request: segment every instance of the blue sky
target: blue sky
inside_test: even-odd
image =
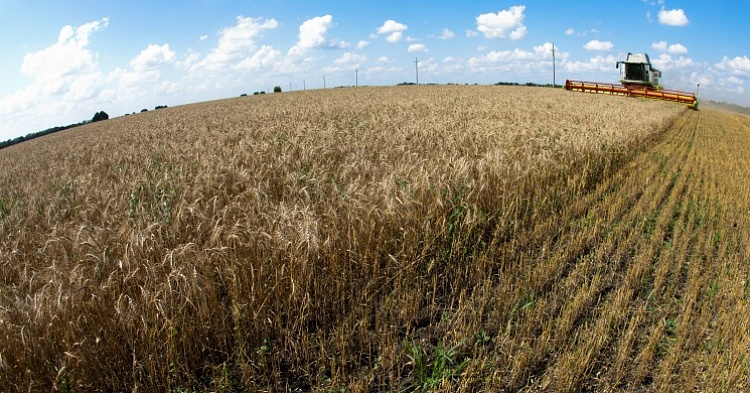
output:
[[[571,78],[615,83],[619,76],[614,64],[629,52],[646,52],[663,74],[663,87],[694,92],[699,82],[701,97],[750,107],[750,49],[747,22],[750,0],[706,1],[648,0],[599,1],[585,0],[555,1],[424,1],[402,0],[339,1],[263,0],[106,1],[96,0],[0,0],[0,140],[92,118],[94,113],[103,109],[112,117],[164,105],[170,106],[268,91],[278,84],[285,91],[328,87],[350,85],[387,85],[415,81],[415,59],[419,59],[419,83],[467,83],[492,84],[500,81],[552,83],[551,47],[556,44],[557,83]]]

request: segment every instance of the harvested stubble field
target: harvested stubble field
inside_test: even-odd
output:
[[[675,104],[536,88],[461,86],[414,86],[313,91],[249,97],[165,109],[92,124],[0,150],[0,391],[464,391],[738,391],[750,389],[750,313],[750,117],[710,111],[694,112]]]

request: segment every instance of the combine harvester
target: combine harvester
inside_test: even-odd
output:
[[[684,103],[691,109],[698,110],[698,99],[696,94],[692,93],[662,89],[658,82],[662,72],[652,67],[648,54],[638,54],[628,53],[626,60],[617,62],[616,67],[620,69],[621,77],[621,84],[616,84],[566,80],[565,90],[571,91],[628,96],[633,97],[641,97]]]

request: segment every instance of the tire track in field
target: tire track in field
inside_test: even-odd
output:
[[[591,192],[576,201],[571,215],[562,219],[570,225],[563,231],[564,236],[551,245],[549,253],[541,252],[539,267],[530,273],[537,283],[537,293],[547,293],[541,302],[546,308],[533,314],[525,323],[543,327],[540,337],[521,357],[528,360],[517,365],[517,369],[528,368],[535,370],[541,387],[575,387],[595,365],[597,351],[618,337],[602,336],[600,332],[611,325],[638,291],[635,285],[622,286],[622,281],[637,282],[660,249],[649,246],[649,236],[655,236],[656,224],[669,219],[663,216],[657,223],[655,218],[671,198],[679,198],[685,187],[678,176],[668,176],[683,165],[690,153],[691,145],[688,138],[663,138],[655,142],[657,146],[667,145],[664,149],[671,152],[654,159],[654,147],[642,153]],[[690,127],[690,119],[683,116],[677,120],[673,129],[682,130]],[[600,321],[594,325],[588,321]]]
[[[750,268],[747,264],[747,233],[732,228],[747,228],[746,183],[737,180],[750,177],[745,151],[750,144],[750,120],[746,118],[731,120],[723,114],[686,111],[660,139],[581,200],[573,230],[568,231],[568,242],[558,242],[554,251],[561,255],[582,251],[576,244],[594,244],[552,290],[549,298],[559,297],[553,328],[558,329],[554,345],[548,347],[549,358],[535,380],[534,388],[555,391],[592,390],[682,391],[720,387],[731,392],[746,386],[750,368],[746,353],[750,347],[750,328],[741,316],[748,314],[750,295]]]
[[[684,202],[692,187],[694,142],[700,118],[696,113],[687,112],[683,117],[687,120],[680,127],[672,130],[670,137],[682,141],[687,148],[684,156],[679,165],[666,168],[662,178],[671,177],[677,185],[667,200],[648,214],[658,214],[653,235],[645,240],[646,246],[653,251],[653,255],[644,255],[642,266],[646,270],[640,275],[641,289],[641,297],[633,300],[638,306],[628,322],[629,336],[625,336],[618,344],[618,356],[616,360],[616,382],[628,381],[631,386],[650,383],[654,364],[663,356],[664,345],[673,335],[673,321],[667,318],[667,312],[660,304],[665,295],[675,264],[675,255],[684,255],[690,244],[684,240],[684,235],[691,232],[685,220],[687,206]],[[654,149],[654,154],[670,154],[670,144],[665,144]],[[629,361],[634,361],[634,366],[627,365]]]
[[[638,344],[634,336],[642,330],[648,295],[643,288],[644,279],[652,269],[653,261],[664,259],[662,240],[672,236],[675,214],[668,207],[680,203],[688,189],[687,176],[683,173],[690,158],[699,118],[687,114],[680,117],[669,132],[651,148],[641,154],[584,198],[576,209],[579,217],[572,230],[567,231],[570,238],[558,243],[556,250],[559,256],[576,256],[576,263],[552,291],[550,296],[559,300],[553,303],[560,309],[549,310],[555,317],[555,324],[548,324],[551,336],[556,336],[558,347],[552,351],[553,360],[540,380],[539,387],[569,390],[583,383],[589,384],[592,370],[613,369],[616,383],[626,375],[622,371],[630,369],[631,347]],[[648,364],[662,331],[657,329],[645,350],[639,353],[644,363]],[[630,377],[643,379],[649,376],[636,373]],[[642,304],[633,310],[633,303]]]
[[[690,118],[684,115],[662,142],[633,161],[629,167],[616,175],[614,181],[622,181],[625,185],[622,192],[612,196],[611,200],[602,203],[611,206],[622,206],[626,211],[616,230],[609,235],[606,244],[607,251],[598,255],[595,262],[611,267],[607,277],[610,283],[603,292],[598,295],[597,304],[585,318],[586,324],[578,329],[576,333],[584,338],[568,351],[561,362],[561,370],[573,370],[563,385],[571,387],[578,385],[591,370],[603,368],[611,355],[603,355],[612,344],[622,336],[619,332],[628,321],[627,311],[633,302],[643,295],[642,290],[643,277],[649,270],[653,260],[663,255],[659,242],[667,231],[672,215],[666,207],[683,198],[686,191],[685,177],[680,175],[692,151],[692,135],[684,135],[695,128]],[[622,198],[628,198],[627,190],[637,190],[641,203],[623,205]],[[657,161],[661,149],[666,149],[670,154]],[[614,258],[607,256],[614,252]],[[622,238],[628,239],[623,245]]]
[[[662,240],[663,253],[654,262],[654,272],[650,287],[648,301],[638,311],[642,321],[639,331],[648,332],[648,345],[634,345],[632,354],[638,366],[628,377],[632,388],[641,384],[651,384],[658,389],[664,389],[676,384],[689,386],[683,364],[687,364],[700,339],[700,332],[704,331],[709,319],[697,317],[700,304],[710,290],[711,265],[714,261],[714,249],[719,248],[714,229],[720,224],[718,203],[720,199],[716,186],[711,184],[710,179],[717,176],[718,169],[706,165],[707,159],[718,154],[709,144],[708,129],[702,121],[702,114],[692,114],[697,119],[689,139],[694,146],[690,156],[681,169],[681,176],[687,184],[685,194],[665,207],[673,212],[673,218],[667,228],[673,233]],[[656,238],[653,246],[659,246]]]
[[[733,150],[750,142],[747,131],[743,133],[743,123],[734,121],[729,115],[716,112],[706,112],[700,116],[701,121],[695,140],[695,153],[691,157],[690,188],[683,207],[682,219],[686,228],[680,233],[685,251],[672,253],[670,276],[660,301],[664,310],[665,334],[661,341],[663,355],[654,362],[654,386],[658,389],[666,389],[675,385],[694,388],[698,385],[709,386],[695,377],[701,375],[699,362],[695,362],[696,354],[706,350],[706,332],[711,330],[711,325],[722,319],[736,320],[747,312],[728,312],[738,304],[747,307],[747,295],[737,303],[716,308],[714,304],[722,288],[733,285],[739,281],[731,270],[737,269],[733,244],[727,241],[726,229],[735,227],[731,216],[726,218],[726,211],[736,209],[737,203],[746,204],[746,194],[728,191],[748,178],[748,166],[735,166],[747,154],[732,154]],[[745,355],[750,348],[749,331],[745,326],[744,341],[739,341],[739,350]],[[732,166],[740,177],[726,176]],[[745,380],[750,374],[750,364],[745,362]],[[737,387],[729,385],[724,389],[737,392]],[[734,297],[743,290],[731,292]],[[749,124],[745,117],[744,128]],[[675,245],[680,240],[675,235]],[[744,274],[745,284],[749,275]],[[731,338],[742,338],[741,334]],[[733,352],[722,350],[726,354]]]
[[[587,276],[582,272],[589,268],[581,263],[591,258],[599,259],[609,257],[615,261],[621,262],[625,248],[622,243],[606,243],[606,238],[626,239],[625,244],[632,244],[636,239],[632,237],[634,227],[620,224],[635,222],[643,210],[652,211],[664,204],[667,197],[675,186],[673,178],[671,182],[652,181],[644,186],[628,177],[635,170],[645,173],[657,173],[653,161],[639,164],[632,162],[618,172],[608,181],[602,183],[592,192],[577,200],[572,214],[562,220],[568,223],[565,237],[556,241],[550,259],[566,261],[568,273],[557,277],[554,281],[558,282],[575,277]],[[677,166],[685,160],[686,152],[682,156],[672,155],[666,157],[670,166]],[[567,291],[552,294],[556,297],[565,296]],[[684,150],[679,146],[675,146],[675,151]],[[569,284],[574,285],[579,282],[574,279]]]

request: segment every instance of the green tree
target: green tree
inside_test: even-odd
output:
[[[91,121],[92,122],[96,122],[109,119],[109,115],[105,112],[103,111],[99,111],[101,112],[96,112]]]

